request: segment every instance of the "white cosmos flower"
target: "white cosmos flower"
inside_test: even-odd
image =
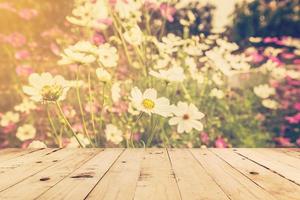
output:
[[[96,75],[99,80],[103,82],[109,82],[111,80],[111,76],[110,73],[105,70],[106,69],[101,68],[97,68],[96,71]]]
[[[266,99],[262,100],[262,105],[265,107],[270,109],[275,110],[278,108],[278,103],[275,101],[271,99]]]
[[[96,56],[95,55],[97,50],[96,46],[92,45],[90,42],[86,41],[80,41],[75,44],[76,45],[70,46],[66,49],[65,49],[63,54],[61,54],[62,58],[62,59],[58,61],[58,64],[61,65],[65,65],[77,63],[83,64],[87,64],[92,63],[96,60]]]
[[[26,98],[24,98],[22,102],[14,107],[15,110],[21,112],[28,113],[32,110],[36,109],[37,108],[34,102]]]
[[[35,140],[31,142],[27,148],[47,148],[46,144],[38,140]]]
[[[224,98],[224,94],[225,95],[223,91],[216,88],[213,88],[211,91],[209,96],[214,97],[218,99],[220,99]]]
[[[130,0],[122,1],[124,0],[117,0],[115,6],[115,10],[119,15],[121,19],[129,19],[133,17],[135,16],[133,15],[139,15],[139,10],[141,6],[141,2],[140,1]]]
[[[159,70],[159,72],[156,72],[151,70],[149,74],[157,78],[171,82],[181,82],[183,81],[185,77],[183,68],[181,67],[173,67],[167,70]]]
[[[164,97],[158,98],[157,97],[157,92],[156,90],[152,88],[146,89],[144,93],[143,93],[136,87],[134,87],[131,91],[131,95],[132,105],[138,110],[146,113],[150,115],[153,113],[161,115],[165,117],[170,116],[172,111],[172,108],[168,99]]]
[[[203,130],[203,125],[199,120],[203,118],[205,116],[203,113],[199,112],[198,108],[193,104],[188,105],[187,103],[182,102],[178,102],[177,106],[174,106],[173,111],[175,115],[175,117],[173,117],[169,120],[169,124],[172,125],[178,125],[177,127],[177,131],[178,133],[189,132],[194,128],[199,131]]]
[[[107,20],[109,17],[109,12],[107,6],[106,1],[102,0],[99,0],[94,3],[91,1],[85,1],[83,5],[82,3],[73,9],[72,12],[73,16],[67,16],[66,18],[70,23],[81,26],[94,28],[96,29],[100,29],[102,30],[107,28],[108,26],[107,24],[102,22],[103,21]]]
[[[47,101],[51,102],[56,101],[64,100],[68,91],[70,87],[69,81],[65,80],[62,76],[58,75],[54,77],[49,73],[43,73],[40,75],[36,73],[34,73],[29,76],[29,86],[23,86],[23,92],[28,95],[29,95],[31,100],[38,102]]]
[[[115,144],[119,144],[123,139],[122,135],[123,135],[122,131],[112,124],[108,124],[106,127],[105,131],[106,137],[107,140],[113,142]]]
[[[118,56],[117,49],[114,47],[110,46],[110,44],[106,43],[99,46],[97,51],[98,57],[98,62],[105,67],[116,67],[118,62]]]
[[[275,94],[275,89],[271,87],[267,84],[262,84],[264,85],[261,85],[254,87],[254,93],[259,97],[263,99],[265,99]]]
[[[89,139],[84,135],[80,133],[79,133],[75,135],[77,136],[77,137],[80,142],[83,146],[84,147],[88,146],[90,143]],[[70,138],[70,142],[67,146],[67,148],[79,148],[80,146],[80,145],[75,137],[76,136],[74,136]]]
[[[9,111],[5,113],[1,118],[0,125],[3,127],[5,127],[11,124],[15,124],[15,123],[19,122],[20,118],[20,115],[18,113],[14,113],[14,112]]]
[[[33,139],[36,135],[36,129],[30,124],[26,124],[22,126],[17,129],[16,137],[20,140],[23,141],[30,139]]]
[[[137,25],[133,27],[128,31],[127,31],[123,34],[126,41],[130,44],[136,46],[141,44],[143,40],[143,33],[140,29],[138,25]]]

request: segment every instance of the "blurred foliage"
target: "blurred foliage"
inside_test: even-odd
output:
[[[244,42],[248,38],[252,36],[257,37],[267,37],[271,36],[275,37],[286,36],[300,37],[300,0],[254,0],[253,2],[249,3],[245,1],[236,5],[235,9],[232,15],[233,19],[232,26],[228,27],[227,34],[233,41],[238,42]]]
[[[177,10],[174,16],[174,21],[172,22],[167,22],[166,24],[166,28],[168,31],[178,35],[185,35],[183,34],[188,31],[187,30],[184,29],[188,29],[189,34],[194,35],[198,35],[201,33],[205,33],[203,34],[208,35],[211,33],[213,16],[212,13],[215,9],[213,5],[208,3],[204,4],[201,2],[189,2],[184,8]]]

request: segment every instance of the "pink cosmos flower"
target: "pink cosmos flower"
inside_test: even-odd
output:
[[[64,106],[63,109],[62,109],[67,118],[71,118],[75,117],[76,113],[76,110],[71,106]]]
[[[21,65],[17,66],[16,71],[17,75],[22,76],[26,76],[26,77],[30,75],[32,72],[33,74],[33,68],[31,66],[24,64],[26,65]]]
[[[104,43],[105,41],[104,36],[102,34],[95,32],[95,33],[92,38],[92,42],[96,45],[99,45]]]
[[[281,137],[277,137],[273,139],[279,146],[287,146],[285,147],[289,146],[292,146],[292,143],[290,142],[290,138],[288,138],[280,136]]]
[[[222,139],[222,136],[218,136],[214,143],[215,143],[215,147],[220,148],[227,148],[228,146],[228,144],[223,137]]]
[[[296,64],[300,64],[300,59],[296,59],[292,61],[294,62],[292,63]]]
[[[297,109],[295,110],[300,111],[300,102],[296,102],[298,103],[295,103],[293,107],[295,108],[293,109]]]
[[[281,56],[282,58],[287,59],[293,59],[295,56],[295,54],[291,53],[282,53]]]
[[[112,112],[117,113],[120,115],[123,113],[128,111],[128,105],[127,103],[123,101],[119,101],[119,102],[114,104],[112,108]]]
[[[299,147],[300,145],[300,137],[296,140],[296,143]]]
[[[27,41],[25,36],[20,33],[16,32],[14,33],[13,33],[5,37],[5,42],[9,43],[10,44],[14,47],[20,47],[26,44],[26,40]]]
[[[267,37],[263,39],[263,42],[266,43],[274,43],[278,42],[278,38],[274,37]]]
[[[200,132],[200,139],[203,144],[208,145],[210,139],[209,138],[208,134],[206,132],[202,132],[201,134]]]
[[[18,12],[19,16],[24,19],[26,20],[30,20],[38,15],[38,14],[37,10],[33,9],[29,9],[25,8],[27,9],[23,9]]]
[[[174,20],[173,16],[176,12],[176,8],[168,5],[167,3],[162,3],[160,6],[160,11],[161,15],[165,18],[170,22],[173,22]]]
[[[16,130],[16,125],[14,123],[10,123],[10,124],[3,128],[2,131],[4,134],[8,134],[11,133]]]
[[[293,116],[286,116],[285,119],[291,124],[299,124],[300,122],[300,112],[298,113]]]
[[[140,141],[141,137],[141,135],[138,131],[137,133],[134,133],[133,136],[133,140],[137,142]]]
[[[19,52],[18,50],[15,54],[15,58],[18,60],[22,60],[27,59],[30,57],[30,52],[27,50],[20,50]]]
[[[51,43],[50,46],[50,48],[53,54],[58,55],[60,55],[60,50],[58,46],[59,45],[54,44],[56,43]]]
[[[252,52],[251,58],[252,56],[252,62],[257,64],[258,63],[262,62],[264,60],[264,56],[260,54],[257,52],[253,53]]]
[[[83,128],[82,124],[78,123],[75,124],[71,127],[73,128],[75,132],[80,132],[78,133],[83,132]]]
[[[280,104],[282,109],[288,109],[289,105],[290,105],[290,101],[286,100],[281,100],[281,103]]]
[[[89,103],[87,104],[86,104],[84,109],[86,110],[84,111],[91,113],[91,112],[94,113],[98,112],[98,105],[94,103]]]
[[[284,64],[279,58],[274,56],[270,56],[269,59],[270,60],[275,63],[277,63],[278,66],[280,66]]]

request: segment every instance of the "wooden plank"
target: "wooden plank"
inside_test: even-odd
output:
[[[183,200],[202,200],[200,199],[213,200],[217,199],[220,200],[229,199],[219,186],[216,183],[207,173],[203,167],[197,162],[188,149],[167,149],[171,160],[172,166],[176,176],[181,195]]]
[[[134,199],[139,200],[143,199],[152,200],[163,200],[168,199],[173,200],[177,200],[181,199],[179,190],[176,182],[175,175],[171,167],[170,161],[166,149],[150,148],[152,149],[146,149],[141,166],[140,173],[134,197]]]
[[[39,196],[45,191],[52,187],[79,167],[88,160],[97,154],[97,153],[102,150],[98,149],[74,149],[71,155],[65,159],[61,161],[56,163],[50,167],[34,175],[15,185],[0,193],[0,199],[5,200],[13,199],[16,200],[30,199],[34,199]]]
[[[287,180],[267,169],[235,153],[231,150],[227,149],[209,149],[214,153],[233,167],[246,176],[266,191],[272,195],[277,199],[284,200],[298,200],[300,196],[300,187],[297,185]]]
[[[0,156],[0,165],[6,161],[27,155],[27,154],[31,154],[38,151],[43,150],[41,149],[22,149],[8,148],[10,149],[5,149],[1,151]]]
[[[241,200],[239,199],[255,200],[259,199],[264,200],[268,199],[269,200],[274,200],[275,198],[256,184],[236,170],[229,165],[207,149],[191,149],[191,151],[194,156],[203,167],[222,189],[227,195],[231,200],[236,199]]]
[[[26,165],[30,163],[39,161],[40,158],[53,151],[55,150],[53,149],[43,149],[41,150],[25,154],[21,156],[9,159],[4,162],[0,163],[0,174],[2,174],[10,170],[13,170],[24,165]]]
[[[140,169],[142,157],[144,153],[144,149],[126,149],[113,166],[95,187],[87,197],[86,199],[103,200],[132,200],[134,196],[136,186],[140,173]]]
[[[29,154],[36,151],[38,151],[41,149],[20,149],[12,148],[9,148],[5,149],[1,149],[0,154],[0,163],[8,160],[12,159]]]
[[[279,162],[285,163],[285,164],[295,168],[298,169],[300,169],[300,160],[291,156],[288,155],[275,149],[259,148],[257,149],[253,149],[253,150],[263,154]]]
[[[106,149],[94,157],[83,165],[82,166],[60,182],[40,196],[38,199],[47,200],[47,199],[52,200],[52,199],[59,200],[80,200],[84,199],[110,168],[115,161],[120,155],[124,149],[117,148],[119,149]]]
[[[275,148],[277,149],[273,149],[273,150],[282,152],[286,154],[287,155],[300,159],[300,148]]]
[[[300,186],[300,170],[295,168],[280,161],[280,159],[274,159],[274,158],[267,155],[268,154],[263,154],[253,149],[237,148],[239,149],[234,149],[235,152],[259,164],[260,165],[265,167],[279,174],[287,179],[296,183]]]
[[[22,181],[28,177],[33,175],[55,164],[55,163],[64,159],[68,156],[72,154],[72,149],[56,149],[54,150],[48,149],[50,152],[39,158],[37,162],[32,162],[28,164],[15,168],[11,170],[8,170],[1,174],[0,175],[0,191],[2,191]]]

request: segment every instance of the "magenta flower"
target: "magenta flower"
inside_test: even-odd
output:
[[[300,111],[300,102],[296,102],[298,103],[295,103],[293,107],[295,108],[293,109],[297,109],[295,110]]]
[[[99,45],[105,43],[105,39],[103,35],[99,33],[95,32],[95,33],[92,38],[92,42],[96,45]]]
[[[221,137],[223,136],[218,136],[214,143],[215,143],[215,147],[220,148],[227,148],[228,146],[227,140],[226,142],[224,138]]]
[[[23,9],[18,12],[19,16],[24,19],[26,20],[30,20],[38,15],[38,14],[37,10],[33,9],[29,9],[25,8],[27,9]]]
[[[200,139],[203,144],[208,145],[210,139],[209,138],[208,134],[205,132],[201,132],[200,135]]]
[[[15,57],[17,60],[21,60],[28,59],[30,56],[30,54],[28,50],[21,50],[15,53]]]
[[[292,63],[296,64],[300,64],[300,59],[296,59],[292,61],[294,62]]]
[[[14,33],[13,33],[5,37],[5,42],[9,43],[10,44],[14,47],[20,47],[26,44],[26,40],[27,41],[25,36],[20,33],[16,32]]]
[[[5,126],[2,130],[3,133],[6,134],[12,133],[12,132],[16,130],[16,124],[12,123],[8,124],[10,125]]]
[[[280,136],[281,137],[277,137],[273,139],[279,146],[292,146],[292,143],[290,142],[290,138],[288,138]]]
[[[283,53],[281,54],[282,58],[287,59],[293,59],[295,56],[295,54],[291,53]]]
[[[263,61],[264,60],[264,56],[258,53],[259,52],[256,52],[252,53],[251,57],[252,55],[252,62],[255,63],[259,63]]]
[[[299,124],[300,122],[300,112],[298,113],[293,116],[286,116],[285,119],[291,124]]]
[[[274,56],[270,56],[269,59],[270,60],[273,62],[278,64],[279,65],[283,65],[284,64],[279,58]]]
[[[167,3],[162,3],[160,6],[160,11],[162,16],[166,18],[169,22],[173,22],[174,20],[173,16],[176,12],[176,8],[168,5]]]
[[[33,70],[31,66],[24,64],[26,65],[20,65],[16,67],[16,71],[17,75],[22,76],[29,76],[32,72],[33,74]]]
[[[296,140],[296,143],[299,147],[300,145],[300,137]]]

